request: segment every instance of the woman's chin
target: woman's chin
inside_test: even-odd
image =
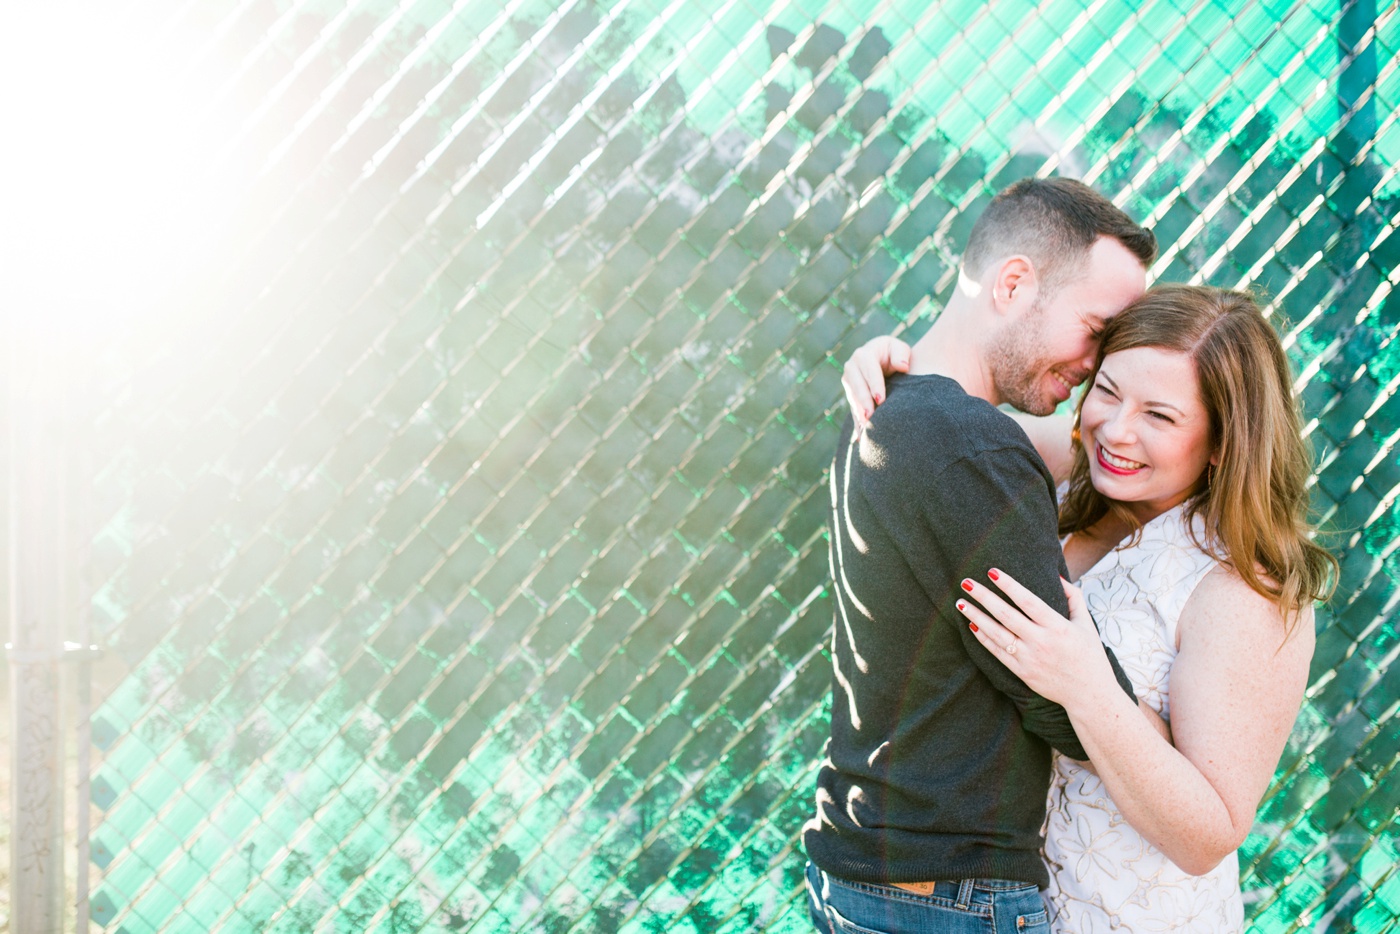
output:
[[[1091,484],[1097,492],[1109,499],[1121,502],[1128,501],[1132,496],[1131,484],[1126,479],[1108,471],[1096,464],[1091,463],[1089,469],[1089,477]]]
[[[1090,478],[1091,484],[1098,493],[1108,500],[1135,512],[1143,499],[1142,491],[1129,480],[1106,472],[1096,472],[1091,467]]]

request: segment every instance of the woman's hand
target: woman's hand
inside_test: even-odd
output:
[[[885,400],[885,377],[894,373],[908,372],[912,350],[908,344],[892,336],[881,336],[872,339],[855,350],[843,369],[842,384],[858,429],[867,425],[875,407]]]
[[[977,639],[1033,691],[1069,709],[1072,703],[1081,703],[1105,691],[1121,693],[1080,590],[1064,581],[1071,617],[1066,619],[1003,571],[993,569],[987,573],[1011,602],[990,588],[969,579],[963,581],[963,587],[977,603],[964,599],[956,605],[966,618]]]

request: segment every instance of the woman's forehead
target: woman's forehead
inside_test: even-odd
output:
[[[1195,365],[1189,355],[1180,351],[1159,347],[1144,346],[1114,351],[1105,355],[1099,372],[1125,389],[1131,388],[1137,391],[1151,391],[1166,396],[1160,401],[1173,401],[1176,405],[1186,400],[1197,401],[1200,394]]]

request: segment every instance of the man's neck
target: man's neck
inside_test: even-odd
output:
[[[924,335],[911,349],[909,373],[916,374],[945,376],[959,383],[968,394],[988,401],[995,405],[1000,403],[983,348],[984,333],[974,333],[976,322],[972,315],[957,313],[950,308],[937,318]]]

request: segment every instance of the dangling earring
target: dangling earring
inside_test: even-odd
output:
[[[1207,482],[1206,484],[1208,489],[1212,488],[1213,478],[1217,466],[1209,462],[1207,466],[1206,478]]]

